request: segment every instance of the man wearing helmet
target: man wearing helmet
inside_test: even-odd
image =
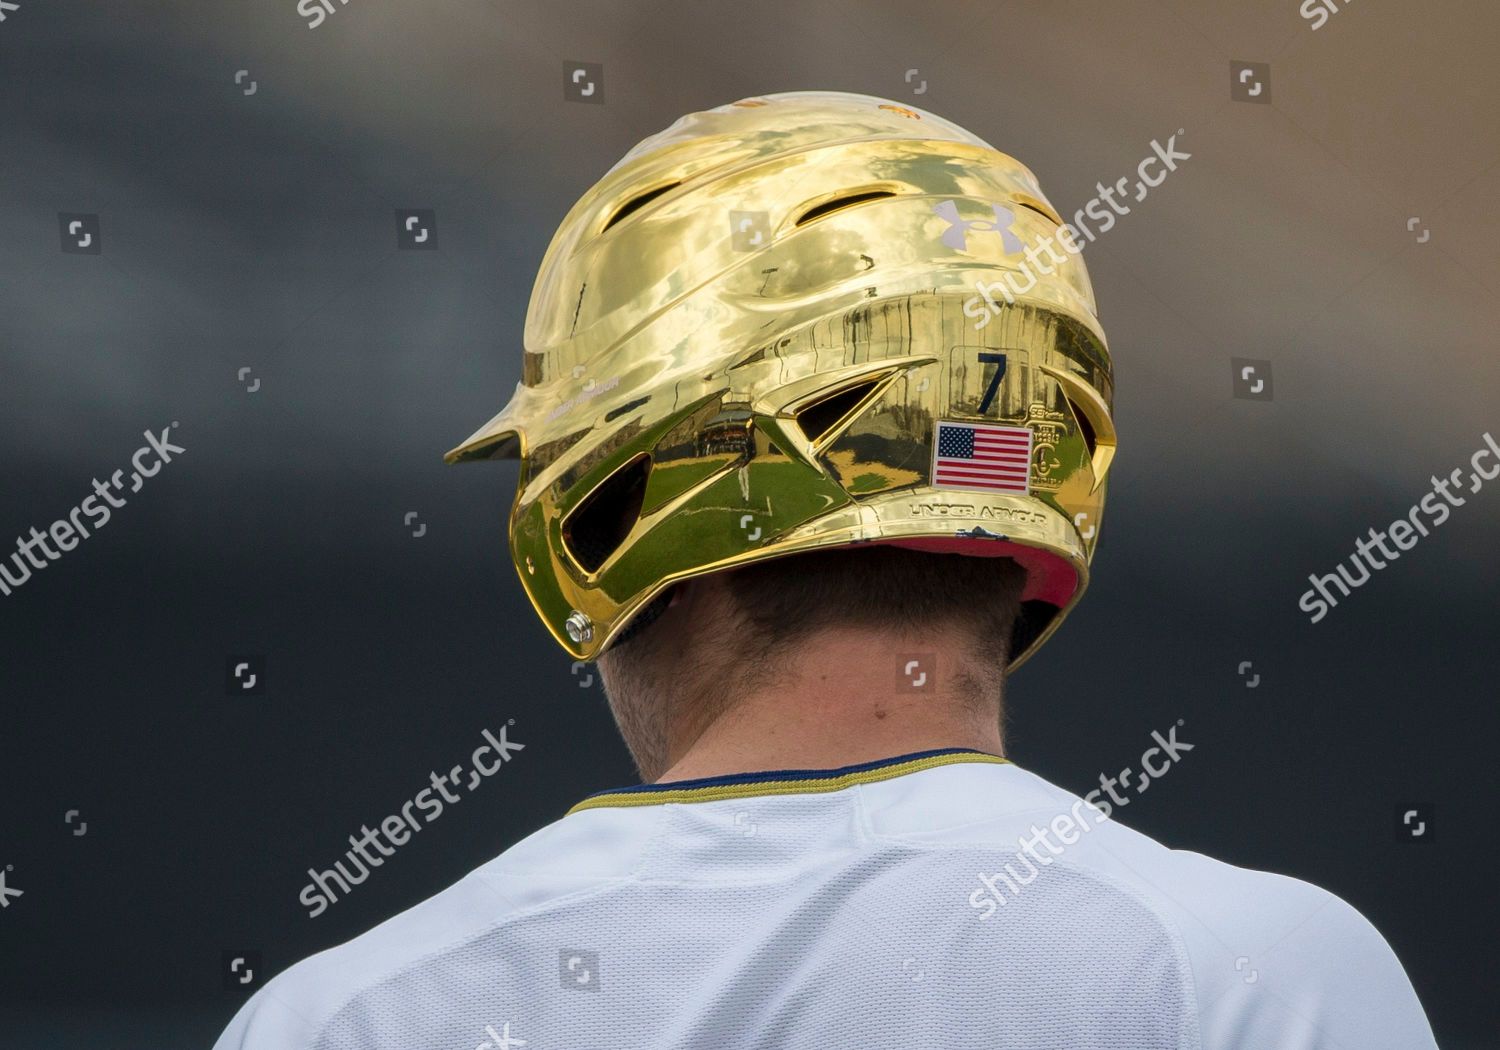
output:
[[[1168,849],[1112,821],[1104,798],[1080,799],[1007,762],[1000,729],[1005,676],[1046,641],[1085,590],[1115,444],[1112,367],[1082,258],[1071,252],[1022,282],[1026,246],[1070,232],[1026,168],[967,131],[931,114],[863,95],[794,91],[692,114],[635,147],[569,212],[545,256],[528,311],[522,381],[505,409],[449,455],[451,461],[518,458],[521,476],[508,534],[518,575],[541,619],[572,660],[595,660],[644,785],[600,793],[429,901],[280,975],[239,1012],[219,1047],[863,1047],[908,1040],[944,1047],[1401,1048],[1435,1046],[1407,976],[1379,933],[1347,903],[1309,884]],[[976,326],[965,302],[1000,281],[1013,290]]]

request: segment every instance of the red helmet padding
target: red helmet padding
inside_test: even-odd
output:
[[[1026,586],[1021,596],[1021,601],[1040,600],[1062,609],[1068,604],[1078,587],[1078,574],[1073,565],[1064,558],[1048,551],[1005,540],[998,541],[984,538],[924,537],[908,539],[881,540],[877,542],[928,552],[987,557],[1009,557],[1018,563],[1027,574]]]

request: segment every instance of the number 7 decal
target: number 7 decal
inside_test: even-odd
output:
[[[980,352],[977,359],[983,363],[997,363],[998,366],[987,388],[978,409],[978,414],[985,414],[995,397],[1002,379],[1006,371],[1007,359],[1005,354]]]

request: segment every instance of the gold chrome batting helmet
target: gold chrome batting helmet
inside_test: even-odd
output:
[[[1111,363],[1078,245],[1025,166],[965,130],[929,113],[870,96],[835,92],[792,92],[752,98],[687,116],[633,148],[569,211],[547,250],[528,305],[521,381],[505,409],[446,456],[449,461],[519,458],[518,491],[509,520],[510,550],[522,583],[548,630],[575,659],[592,660],[659,614],[678,581],[776,556],[881,542],[951,555],[1010,556],[1027,571],[1022,614],[1009,650],[1012,669],[1037,649],[1080,597],[1100,527],[1106,474],[1114,448]]]

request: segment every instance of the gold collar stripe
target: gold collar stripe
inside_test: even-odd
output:
[[[854,786],[888,780],[914,772],[960,763],[1008,764],[1006,759],[978,751],[957,750],[891,760],[842,770],[752,774],[745,778],[716,778],[717,782],[673,789],[670,785],[649,785],[593,795],[574,806],[567,815],[590,809],[631,807],[676,803],[698,803],[752,797],[835,792]]]

